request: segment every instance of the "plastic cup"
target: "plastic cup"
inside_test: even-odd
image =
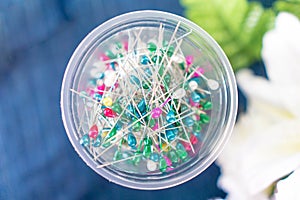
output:
[[[205,170],[217,157],[223,148],[231,133],[234,125],[237,111],[237,91],[234,75],[229,62],[223,51],[208,33],[192,22],[182,17],[164,12],[147,10],[128,13],[114,18],[100,25],[87,35],[77,48],[69,61],[63,80],[61,94],[61,107],[63,122],[70,141],[77,152],[87,165],[100,175],[112,182],[131,188],[149,190],[169,188],[183,183],[195,177]],[[118,102],[124,112],[118,111],[112,106]],[[161,110],[156,118],[151,110]],[[145,105],[138,104],[144,97]],[[169,110],[175,111],[173,117]],[[127,108],[130,103],[133,109]]]

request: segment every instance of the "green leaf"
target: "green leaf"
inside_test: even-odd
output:
[[[261,59],[262,38],[266,31],[273,27],[275,16],[275,12],[271,9],[265,9],[257,2],[251,2],[249,3],[245,0],[181,0],[182,5],[186,8],[185,13],[187,18],[188,18],[196,23],[205,30],[218,42],[225,52],[229,59],[235,71],[241,68],[246,67],[256,61]]]
[[[283,11],[291,13],[295,15],[299,18],[300,18],[300,0],[287,0],[283,1],[276,1],[274,4],[274,8],[277,12],[281,12]]]

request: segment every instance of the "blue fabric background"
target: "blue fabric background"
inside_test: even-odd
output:
[[[62,123],[59,104],[61,83],[64,71],[68,61],[74,50],[87,33],[100,24],[115,16],[129,11],[145,9],[155,9],[183,15],[183,9],[177,1],[171,0],[153,0],[149,1],[133,0],[55,0],[51,1],[31,0],[24,1],[18,0],[1,0],[0,5],[0,155],[0,199],[130,199],[195,199],[199,200],[215,197],[224,197],[225,193],[217,188],[216,181],[220,171],[214,164],[198,177],[182,185],[169,189],[158,191],[139,191],[126,188],[110,183],[90,169],[79,157],[72,147],[66,135]],[[244,110],[243,102],[240,108]]]

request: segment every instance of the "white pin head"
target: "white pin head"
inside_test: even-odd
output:
[[[104,83],[107,87],[111,87],[115,84],[116,78],[116,73],[114,71],[110,70],[109,70],[105,72],[105,78]]]
[[[197,89],[198,87],[198,85],[196,81],[190,81],[189,84],[190,89],[193,91]]]
[[[150,160],[148,160],[147,163],[147,169],[150,171],[155,171],[157,169],[157,165],[154,161]]]
[[[176,63],[180,63],[184,62],[184,59],[180,58],[179,56],[173,55],[171,59],[172,61]]]
[[[216,81],[212,79],[209,79],[208,78],[207,83],[210,89],[215,90],[217,90],[219,87],[219,83]]]
[[[174,92],[172,96],[174,99],[178,99],[182,98],[186,95],[186,91],[182,88],[177,89],[175,92]]]

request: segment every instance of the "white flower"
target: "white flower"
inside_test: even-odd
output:
[[[276,200],[295,200],[300,199],[300,192],[299,188],[300,184],[300,169],[298,169],[285,179],[278,182],[277,187],[277,191],[275,194],[275,196]]]
[[[290,173],[300,166],[300,21],[294,16],[287,13],[280,13],[276,19],[274,30],[270,31],[264,36],[262,54],[266,67],[269,80],[254,75],[247,69],[240,71],[237,75],[237,80],[241,88],[246,94],[248,101],[248,109],[246,114],[241,116],[233,132],[233,136],[218,159],[222,174],[219,180],[219,186],[229,193],[227,198],[237,200],[268,199],[268,195],[266,191],[273,183]]]

